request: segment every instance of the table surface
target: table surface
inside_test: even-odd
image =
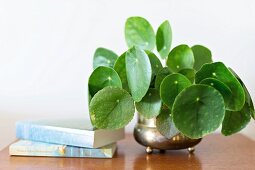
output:
[[[255,169],[255,142],[242,135],[239,134],[228,137],[224,137],[220,135],[210,135],[204,138],[200,144],[196,146],[195,154],[189,154],[187,150],[171,151],[166,151],[165,153],[161,153],[157,150],[148,156],[145,152],[145,148],[134,141],[133,135],[128,134],[124,140],[118,142],[118,150],[113,159],[73,158],[61,158],[39,157],[19,157],[9,156],[8,151],[8,147],[0,151],[0,170],[10,170],[14,169],[21,170],[40,170],[45,169],[60,170],[67,169],[71,170],[82,169],[106,169],[104,170],[113,169],[119,170],[126,169],[151,170],[155,169],[159,170],[170,169],[190,169],[194,170],[198,169],[217,169],[215,170],[224,169],[230,170],[237,169],[239,170],[244,169]]]

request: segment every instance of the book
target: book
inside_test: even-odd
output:
[[[20,139],[49,143],[67,145],[72,146],[92,148],[96,148],[104,146],[115,142],[124,138],[124,129],[112,130],[98,129],[94,129],[91,124],[90,120],[82,119],[69,119],[67,120],[64,119],[60,120],[50,120],[28,121],[20,121],[16,123],[16,137]]]
[[[39,142],[24,140],[20,140],[15,143],[9,146],[9,154],[15,156],[35,156],[56,157],[78,157],[99,158],[112,158],[115,152],[117,147],[116,143],[109,144],[109,145],[98,148],[90,148],[76,147],[64,145],[52,144],[47,143]]]

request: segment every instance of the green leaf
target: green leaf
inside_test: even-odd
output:
[[[149,58],[151,64],[152,72],[152,80],[157,74],[163,67],[160,61],[157,56],[153,53],[147,50],[145,51]]]
[[[203,80],[199,83],[202,84],[208,85],[213,87],[220,92],[224,99],[225,105],[225,106],[229,106],[228,105],[231,99],[232,93],[230,89],[227,85],[220,81],[214,78],[207,78]]]
[[[201,45],[194,45],[192,48],[192,49],[194,56],[195,60],[194,64],[194,68],[195,70],[199,70],[205,63],[210,63],[214,62],[212,60],[212,56],[211,51],[207,48]]]
[[[189,79],[191,83],[193,83],[195,78],[195,71],[196,70],[192,69],[186,68],[188,69],[183,69],[178,72],[179,73],[185,76]]]
[[[105,88],[101,90],[97,93],[95,95],[91,100],[89,109],[90,111],[90,116],[93,124],[96,128],[101,129],[117,129],[122,128],[128,124],[132,119],[135,111],[134,102],[132,98],[128,92],[120,88],[116,87],[105,87]]]
[[[174,73],[174,74],[169,75],[166,77],[164,79],[161,84],[160,89],[160,96],[163,102],[170,108],[172,108],[172,106],[177,95],[185,88],[191,85],[191,82],[183,75],[178,73]]]
[[[122,85],[121,80],[118,75],[116,71],[110,67],[100,66],[93,71],[89,78],[88,84],[89,86],[89,92],[92,98],[99,90],[100,90],[104,88],[104,87],[111,86],[118,87],[122,88]]]
[[[150,88],[155,88],[155,80],[156,78],[155,75],[151,81],[149,89]]]
[[[123,89],[127,90],[126,91],[130,92],[130,90],[128,86],[128,83],[126,69],[125,60],[126,52],[124,52],[116,61],[114,65],[114,69],[118,74],[121,80]]]
[[[88,104],[89,104],[92,98],[92,97],[89,91],[89,87],[88,90]]]
[[[126,61],[126,70],[128,83],[133,99],[137,102],[141,101],[142,99],[146,94],[149,88],[151,80],[152,71],[150,61],[147,55],[143,50],[138,47],[133,47],[126,52],[125,63]]]
[[[128,18],[125,24],[125,36],[126,42],[129,48],[134,47],[132,46],[137,46],[143,49],[146,49],[151,51],[154,49],[156,41],[155,34],[153,29],[149,22],[145,19],[141,17],[131,17],[129,18]]]
[[[179,132],[175,126],[173,122],[172,118],[170,114],[170,110],[168,109],[164,109],[162,108],[160,113],[156,118],[156,125],[157,129],[160,133],[161,134],[167,138],[170,139],[176,135],[180,133]]]
[[[94,54],[93,63],[93,67],[94,69],[100,66],[102,66],[113,67],[113,66],[115,62],[118,57],[119,56],[112,51],[105,48],[97,48]]]
[[[248,106],[249,112],[253,119],[255,119],[255,114],[253,102],[247,88],[246,88],[245,84],[241,84],[243,85],[243,87],[245,94],[246,98],[246,102]]]
[[[149,89],[147,93],[140,102],[136,102],[135,105],[137,110],[140,114],[146,118],[152,118],[156,116],[160,113],[162,103],[160,98],[159,93],[156,89]]]
[[[228,86],[232,93],[231,99],[228,103],[227,107],[225,108],[231,111],[238,111],[242,109],[245,102],[245,94],[243,89],[241,85],[237,79],[235,77],[228,69],[223,63],[219,62],[215,62],[215,63],[208,64],[204,64],[200,70],[196,73],[195,78],[196,83],[198,83],[202,81],[203,79],[208,78],[215,78],[222,82]]]
[[[157,50],[159,53],[162,59],[166,58],[168,55],[170,51],[170,49],[172,42],[172,30],[170,25],[168,21],[167,20],[163,22],[159,27],[156,34],[156,40]]]
[[[167,60],[167,65],[171,72],[178,72],[182,69],[187,68],[193,68],[194,62],[194,58],[193,53],[190,47],[186,45],[180,45],[172,49],[172,50],[169,54]]]
[[[244,128],[246,127],[246,126],[250,121],[251,116],[250,115],[250,111],[249,107],[247,103],[246,102],[242,110],[240,111],[226,111],[224,119],[222,125],[222,129],[221,131],[223,135],[227,136],[231,135],[240,131]]]
[[[160,90],[160,87],[161,83],[165,77],[171,74],[168,68],[166,67],[165,67],[161,69],[156,76],[155,83],[155,88],[158,90]]]
[[[248,106],[250,111],[249,111],[253,119],[255,119],[255,114],[253,102],[250,94],[249,93],[249,92],[247,88],[239,76],[235,73],[233,69],[229,68],[229,69],[234,75],[238,80],[242,86],[245,93],[245,100]]]
[[[88,92],[88,107],[89,109],[90,102],[92,98],[90,94]],[[93,126],[94,126],[94,121],[91,116],[90,114],[90,120]]]
[[[206,135],[214,131],[219,127],[223,120],[225,111],[224,100],[221,94],[217,90],[212,87],[205,85],[193,85],[188,87],[181,92],[176,98],[172,109],[173,121],[177,129],[186,136],[193,139],[201,138]]]

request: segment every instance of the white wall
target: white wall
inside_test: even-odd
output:
[[[0,135],[0,149],[15,139],[14,121],[22,119],[35,119],[51,117],[88,117],[87,96],[87,80],[92,70],[92,57],[95,49],[100,46],[112,49],[120,54],[127,49],[125,44],[123,32],[125,20],[130,16],[138,15],[147,18],[155,28],[166,19],[170,21],[173,28],[174,35],[173,39],[174,45],[182,43],[192,44],[203,44],[211,48],[215,60],[221,60],[238,72],[255,98],[254,66],[255,60],[255,1],[251,0],[242,1],[218,0],[211,1],[197,0],[190,1],[178,0],[128,0],[124,1],[116,0],[41,0],[0,0]],[[253,122],[244,132],[254,136],[255,127]],[[127,127],[131,132],[135,121]]]

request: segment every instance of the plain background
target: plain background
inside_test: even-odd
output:
[[[184,43],[189,45],[202,44],[211,49],[215,61],[221,61],[236,70],[246,84],[254,100],[255,94],[254,66],[255,60],[255,1],[249,0],[236,1],[232,0],[216,0],[212,1],[198,0],[189,1],[179,0],[129,0],[123,1],[117,0],[32,0],[0,0],[0,135],[0,149],[15,139],[15,121],[26,119],[57,118],[82,117],[88,117],[87,96],[87,81],[92,69],[92,58],[96,47],[104,47],[114,50],[118,55],[127,50],[123,33],[125,20],[131,16],[142,16],[148,19],[155,29],[166,19],[170,21],[173,31],[173,46]],[[243,132],[254,138],[255,126],[253,121]],[[127,131],[132,132],[136,118],[127,126]]]

